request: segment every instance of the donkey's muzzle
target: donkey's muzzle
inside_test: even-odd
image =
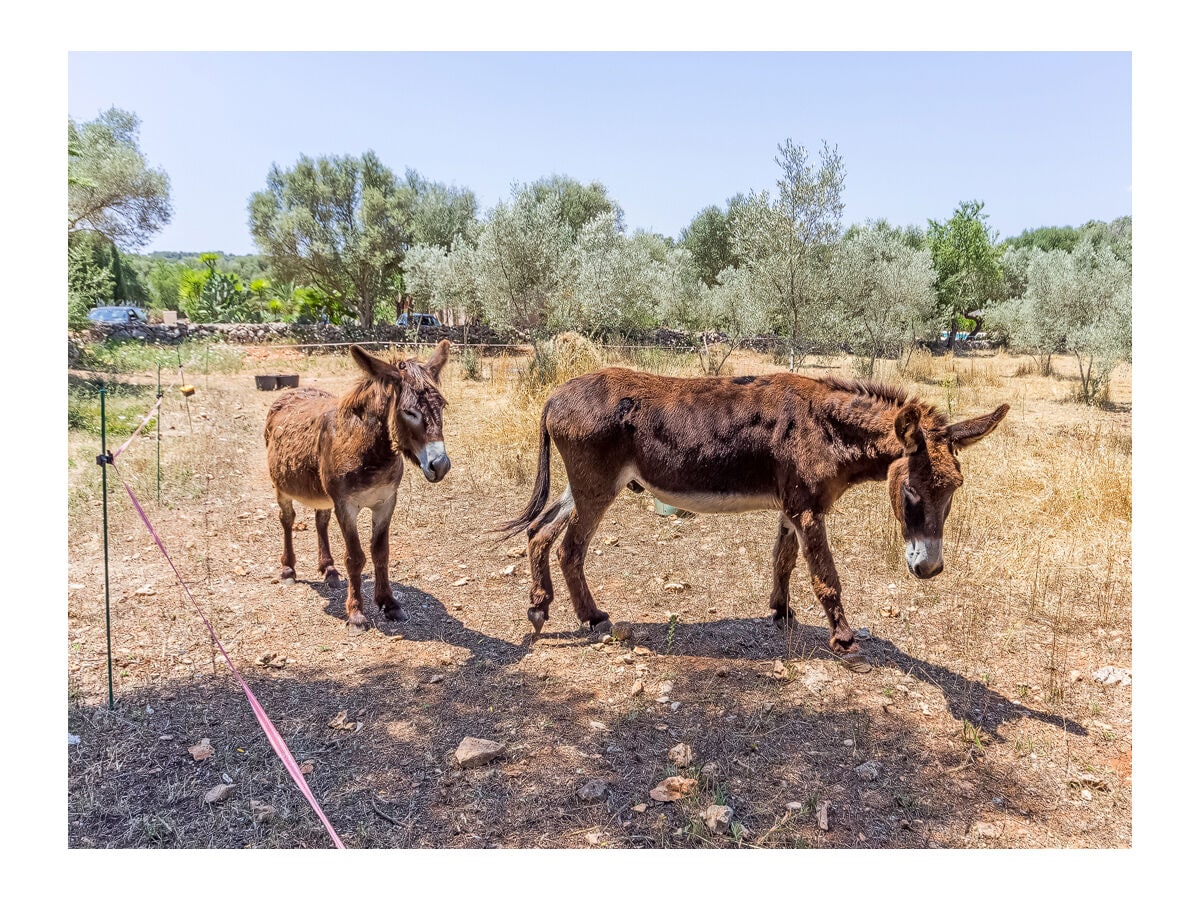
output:
[[[443,442],[439,441],[426,444],[417,455],[419,464],[428,481],[435,483],[441,480],[451,468],[451,461],[445,451]]]
[[[905,554],[907,566],[911,574],[922,579],[932,578],[943,571],[943,563],[941,541],[937,540],[921,541],[908,541]]]

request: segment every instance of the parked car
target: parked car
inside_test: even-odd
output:
[[[103,306],[91,309],[88,313],[88,320],[103,324],[147,324],[148,320],[145,310],[132,306]]]
[[[399,327],[408,327],[421,328],[432,327],[436,328],[442,326],[437,317],[431,314],[415,313],[403,313],[397,319],[395,324]]]

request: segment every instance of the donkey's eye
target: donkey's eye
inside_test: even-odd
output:
[[[415,410],[406,409],[402,411],[403,416],[411,423],[415,425],[420,424],[421,420],[421,415],[419,411]]]

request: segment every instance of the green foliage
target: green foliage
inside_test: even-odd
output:
[[[413,194],[412,209],[412,243],[439,247],[448,252],[457,236],[471,234],[477,227],[476,217],[477,203],[474,193],[467,189],[462,189],[428,181],[410,168],[406,173],[406,184]]]
[[[680,245],[691,254],[699,278],[710,288],[716,286],[720,273],[727,268],[736,268],[740,262],[732,244],[734,238],[730,211],[722,211],[718,206],[708,206],[696,215],[681,235]]]
[[[93,307],[111,303],[113,293],[114,279],[110,269],[96,263],[92,248],[80,241],[76,246],[68,248],[68,327],[73,330],[80,330],[88,326],[87,313]]]
[[[988,230],[982,201],[962,201],[953,216],[945,223],[929,220],[927,238],[936,274],[935,288],[943,320],[950,333],[949,344],[954,344],[957,318],[976,310],[985,310],[1003,296],[1004,276],[1000,262],[1003,250],[995,244],[995,235]]]
[[[819,166],[811,161],[807,150],[789,140],[779,147],[780,154],[775,160],[781,171],[774,200],[765,192],[752,195],[732,210],[734,249],[752,280],[750,289],[770,312],[774,327],[787,334],[791,368],[795,367],[802,342],[825,341],[835,330],[824,301],[831,249],[839,238],[845,168],[837,149],[823,143]]]
[[[1028,256],[1025,293],[1007,301],[997,309],[997,319],[1003,323],[1015,350],[1034,353],[1041,359],[1043,372],[1048,372],[1051,353],[1067,352],[1076,357],[1080,378],[1079,399],[1090,403],[1103,398],[1112,369],[1118,362],[1132,358],[1132,275],[1130,266],[1107,245],[1096,250],[1091,241],[1080,240],[1072,252],[1031,250]]]
[[[925,338],[936,328],[938,312],[933,283],[935,277],[929,249],[914,249],[902,234],[888,228],[871,227],[853,230],[840,244],[833,255],[828,303],[834,318],[841,323],[842,339],[854,353],[866,358],[865,375],[873,376],[875,360],[886,355],[896,355]]]
[[[479,354],[473,347],[468,347],[463,350],[460,360],[463,376],[468,380],[477,381],[481,379],[482,375],[481,359]]]
[[[352,304],[364,329],[372,326],[382,300],[399,288],[405,252],[412,240],[414,190],[400,183],[370,150],[361,157],[330,156],[313,159],[303,155],[294,167],[285,171],[274,164],[269,171],[266,189],[252,195],[249,202],[251,232],[277,280],[311,285],[327,296]]]
[[[138,145],[139,119],[135,114],[113,107],[92,121],[79,124],[68,118],[68,234],[93,230],[115,245],[131,248],[144,245],[152,235],[170,221],[172,211],[169,196],[169,179],[164,171],[149,167]]]
[[[140,385],[117,383],[105,383],[105,432],[111,438],[130,436],[155,402],[155,387],[151,385]],[[68,385],[67,421],[68,429],[98,436],[101,432],[101,423],[99,389],[101,382],[79,381]],[[152,429],[154,420],[150,419],[147,427]]]
[[[562,175],[553,175],[535,182],[527,188],[534,203],[541,203],[553,198],[557,201],[554,206],[561,222],[566,225],[573,237],[577,236],[586,224],[602,214],[612,214],[618,231],[624,231],[624,218],[622,209],[610,198],[606,187],[598,181],[585,185],[576,180]]]
[[[180,304],[190,320],[198,323],[217,322],[232,323],[259,322],[270,316],[269,282],[259,279],[244,288],[241,278],[236,274],[218,271],[217,264],[220,258],[219,254],[202,254],[200,259],[205,268],[184,270],[180,277]],[[278,303],[274,310],[282,311]]]

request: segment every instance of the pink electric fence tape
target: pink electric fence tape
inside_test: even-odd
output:
[[[171,568],[184,591],[207,628],[213,642],[217,647],[246,695],[249,703],[272,748],[281,760],[288,772],[323,824],[338,849],[346,849],[312,793],[289,749],[250,688],[243,679],[223,647],[210,623],[191,593],[141,506],[130,488],[118,471],[118,475],[135,509]],[[114,458],[128,446],[128,442],[114,454]],[[151,418],[149,414],[137,431]],[[114,463],[112,468],[117,471]]]

